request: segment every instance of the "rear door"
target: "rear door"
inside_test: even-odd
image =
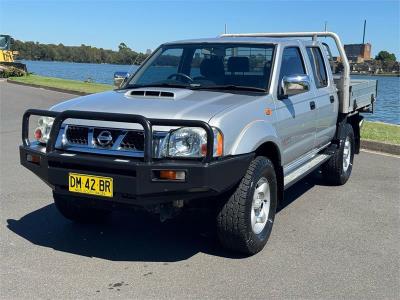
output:
[[[312,80],[315,86],[315,97],[317,118],[316,131],[316,147],[322,147],[331,141],[336,131],[336,124],[338,112],[338,99],[336,89],[336,87],[330,83],[332,82],[330,79],[331,74],[327,68],[329,62],[326,59],[323,55],[322,49],[317,45],[306,47],[307,54],[313,73]]]
[[[277,84],[277,96],[276,107],[278,118],[276,129],[282,145],[284,165],[286,165],[297,159],[314,149],[315,145],[316,122],[317,116],[315,106],[313,90],[307,91],[303,93],[283,98],[280,95],[282,94],[281,83],[284,76],[308,74],[301,49],[296,46],[288,46],[283,49],[281,59],[280,71]]]

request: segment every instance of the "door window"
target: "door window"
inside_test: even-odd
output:
[[[304,62],[299,47],[288,47],[283,50],[282,60],[279,78],[279,94],[283,93],[281,86],[282,79],[286,76],[301,75],[305,75],[306,71],[304,66]]]
[[[300,51],[301,50],[297,47],[288,47],[290,48],[285,48],[283,54],[282,59],[282,63],[280,73],[280,81],[285,76],[298,75],[302,75],[306,74],[306,73],[303,60]]]
[[[317,88],[322,88],[327,86],[328,85],[326,68],[321,51],[319,47],[307,47],[307,53],[312,67],[314,79]]]

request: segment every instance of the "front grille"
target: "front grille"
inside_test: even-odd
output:
[[[66,138],[68,142],[68,143],[72,144],[83,145],[87,145],[88,143],[88,135],[89,131],[88,127],[78,126],[68,126],[67,129],[66,134]]]
[[[120,145],[120,148],[124,150],[143,151],[144,151],[144,133],[139,131],[128,131],[122,141]]]
[[[77,125],[67,125],[64,129],[64,137],[61,147],[65,149],[88,152],[95,151],[96,149],[102,151],[109,150],[111,154],[116,154],[115,151],[120,151],[122,156],[125,153],[140,153],[144,151],[144,132],[140,130],[132,130],[109,128],[92,127]],[[155,132],[154,141],[156,144],[159,140]]]

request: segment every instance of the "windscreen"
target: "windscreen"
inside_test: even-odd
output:
[[[0,49],[3,50],[9,50],[10,46],[9,44],[10,40],[10,37],[6,35],[0,35]]]
[[[207,44],[196,44],[174,45],[159,48],[145,64],[135,75],[128,84],[128,86],[175,85],[185,87],[209,88],[227,86],[246,87],[266,90],[269,85],[274,49],[274,45],[240,44],[229,44],[222,43],[213,45]]]

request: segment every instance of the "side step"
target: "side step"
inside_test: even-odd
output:
[[[309,161],[285,176],[284,179],[284,188],[286,189],[288,188],[299,180],[307,175],[316,169],[325,162],[332,156],[328,154],[317,154],[314,158]]]

